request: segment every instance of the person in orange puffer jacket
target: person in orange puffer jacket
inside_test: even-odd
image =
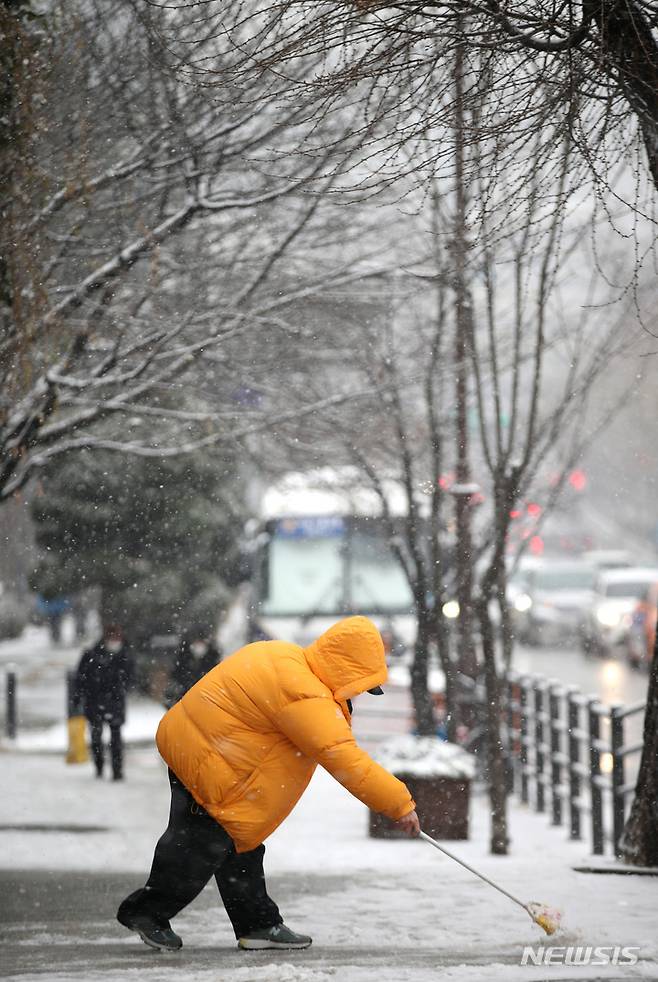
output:
[[[169,770],[172,798],[169,825],[156,846],[151,872],[145,887],[132,893],[120,906],[116,918],[154,948],[179,949],[183,943],[171,928],[170,919],[194,899],[213,875],[241,948],[303,948],[311,945],[311,937],[294,933],[284,924],[277,907],[267,894],[263,869],[264,841],[294,808],[319,763],[372,810],[385,814],[410,835],[418,835],[419,825],[414,802],[405,785],[378,764],[355,743],[351,728],[351,699],[366,691],[379,695],[387,673],[383,641],[375,625],[362,615],[341,620],[307,648],[272,639],[247,645],[224,660],[199,681],[163,717],[155,739]]]

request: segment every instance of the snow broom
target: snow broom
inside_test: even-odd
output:
[[[446,849],[435,840],[421,830],[420,837],[448,857],[498,891],[515,903],[528,913],[532,920],[542,928],[547,935],[552,935],[558,930],[561,918],[561,912],[555,908],[551,908],[545,905],[534,902],[525,903],[475,869]]]

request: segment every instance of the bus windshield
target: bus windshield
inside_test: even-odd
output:
[[[266,550],[260,609],[265,616],[300,616],[381,613],[389,614],[407,612],[413,608],[412,593],[400,564],[383,534],[383,528],[375,521],[369,521],[366,529],[360,529],[354,521],[343,519],[317,521],[288,519],[278,522],[272,531]]]
[[[268,545],[266,598],[262,605],[262,612],[270,616],[293,616],[319,614],[332,614],[341,609],[343,589],[342,558],[341,554],[342,540],[338,538],[282,538],[275,536]]]
[[[389,613],[410,610],[414,604],[410,586],[402,568],[387,541],[377,534],[368,534],[361,531],[354,531],[350,541],[350,595],[351,609],[356,611]]]

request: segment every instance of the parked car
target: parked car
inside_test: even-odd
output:
[[[591,604],[597,571],[591,565],[577,561],[554,559],[545,559],[542,563],[523,571],[524,589],[511,598],[517,637],[526,644],[546,644],[578,639],[586,613]]]
[[[658,580],[658,569],[649,567],[612,568],[600,574],[596,584],[593,600],[584,622],[581,637],[581,647],[586,654],[607,655],[613,654],[616,649],[627,642],[631,621],[631,616],[639,600],[645,595],[648,588]]]
[[[637,557],[634,557],[629,551],[621,549],[597,549],[584,552],[580,557],[581,560],[594,567],[601,572],[608,569],[625,568],[629,568],[637,565]]]
[[[654,655],[656,632],[656,626],[658,615],[658,581],[647,588],[644,595],[636,604],[631,615],[626,644],[627,661],[636,668],[649,668]]]

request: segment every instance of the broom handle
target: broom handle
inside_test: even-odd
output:
[[[529,912],[527,905],[503,888],[492,881],[442,846],[434,839],[422,831],[420,831],[419,836],[445,855],[498,891],[507,897],[528,912]]]

